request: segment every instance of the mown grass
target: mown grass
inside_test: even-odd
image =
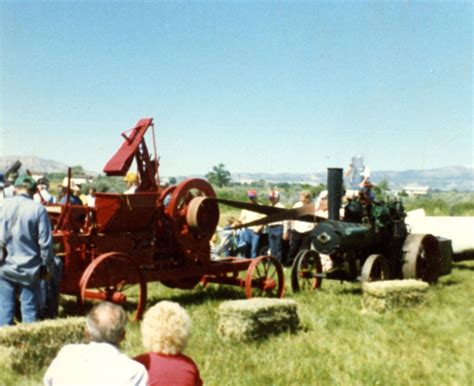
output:
[[[394,313],[377,315],[361,313],[361,285],[357,283],[326,281],[318,292],[293,294],[287,282],[286,296],[297,301],[302,328],[295,334],[285,333],[262,341],[243,343],[221,340],[216,333],[218,305],[225,300],[243,298],[243,292],[237,288],[212,286],[186,291],[168,289],[156,282],[149,285],[149,305],[164,299],[178,302],[188,310],[194,323],[192,337],[186,351],[198,364],[203,379],[207,385],[439,385],[472,385],[474,377],[472,364],[474,336],[474,307],[472,301],[474,290],[474,261],[456,263],[452,274],[441,278],[438,284],[430,288],[428,300],[424,305]],[[132,356],[143,352],[140,340],[139,324],[130,323],[123,350]],[[27,377],[5,372],[0,377],[0,383],[8,385],[32,385],[41,384],[42,373]]]

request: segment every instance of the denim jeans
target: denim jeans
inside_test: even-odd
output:
[[[271,255],[276,258],[280,262],[282,262],[282,245],[283,229],[283,225],[275,225],[273,226],[268,226],[267,228],[269,244]]]
[[[36,282],[30,285],[24,285],[10,281],[0,277],[0,326],[13,325],[15,310],[16,297],[19,293],[19,298],[21,306],[22,323],[28,323],[33,322],[37,320],[37,309],[39,298],[39,282]]]
[[[253,258],[257,257],[258,250],[260,238],[260,234],[255,232],[248,228],[247,227],[244,231],[244,239],[246,243],[245,254],[244,252],[245,257],[249,258]]]

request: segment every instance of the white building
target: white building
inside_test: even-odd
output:
[[[403,187],[403,191],[404,191],[410,196],[424,195],[428,194],[429,190],[429,186],[424,186],[416,184],[411,184]]]

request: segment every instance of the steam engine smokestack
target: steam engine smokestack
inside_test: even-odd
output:
[[[343,172],[343,168],[328,168],[327,186],[328,188],[328,218],[331,220],[339,220],[339,215],[341,206],[342,194]]]

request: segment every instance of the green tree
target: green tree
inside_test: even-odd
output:
[[[229,184],[231,180],[231,176],[230,172],[226,169],[224,164],[220,163],[219,165],[213,167],[212,171],[206,174],[206,178],[211,184],[215,185],[220,188],[229,185]]]
[[[74,165],[76,166],[72,166],[71,169],[72,175],[84,175],[85,173],[84,168],[80,165]]]

